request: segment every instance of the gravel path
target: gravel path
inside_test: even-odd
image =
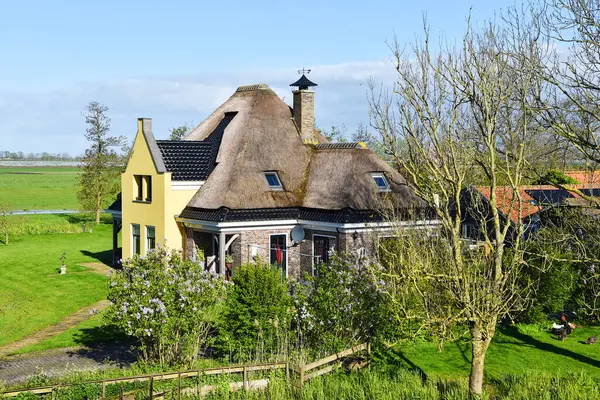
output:
[[[96,348],[69,348],[57,349],[0,359],[0,380],[6,385],[16,385],[26,383],[29,377],[41,372],[49,376],[55,376],[79,370],[99,370],[112,367],[126,367],[136,360],[128,346],[121,346],[100,346]]]
[[[22,339],[8,344],[4,346],[0,346],[0,359],[13,353],[20,349],[40,342],[58,334],[87,320],[93,312],[103,310],[108,307],[109,303],[106,299],[87,307],[82,308],[56,324],[49,326]]]

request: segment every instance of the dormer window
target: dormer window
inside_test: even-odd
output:
[[[372,178],[376,185],[379,192],[389,192],[390,190],[389,184],[384,174],[382,173],[372,173]]]
[[[280,180],[278,175],[277,172],[265,172],[265,177],[269,186],[271,190],[276,191],[283,191],[283,187]]]

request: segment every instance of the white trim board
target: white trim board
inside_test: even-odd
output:
[[[394,222],[364,223],[333,223],[303,220],[271,220],[257,221],[235,222],[219,222],[194,220],[176,217],[176,221],[184,223],[185,226],[195,227],[203,227],[207,229],[214,228],[212,229],[222,230],[226,228],[241,230],[264,229],[268,228],[273,229],[286,229],[291,226],[301,225],[309,229],[316,229],[331,228],[328,230],[355,230],[359,229],[366,230],[372,230],[386,228],[421,226],[437,226],[441,222],[437,220],[404,221]]]
[[[198,190],[204,185],[205,181],[172,181],[171,184],[171,189],[174,190]]]

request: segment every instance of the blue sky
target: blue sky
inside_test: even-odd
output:
[[[297,79],[297,68],[313,68],[310,78],[319,84],[316,96],[316,120],[321,127],[344,124],[351,130],[360,122],[368,123],[368,106],[366,100],[366,82],[370,76],[377,81],[392,82],[394,75],[386,42],[396,34],[400,42],[409,44],[421,30],[422,13],[426,12],[435,38],[440,32],[452,40],[460,38],[470,6],[475,20],[492,19],[494,11],[512,5],[513,1],[405,1],[317,1],[289,2],[260,0],[217,2],[189,1],[133,1],[20,0],[3,3],[0,20],[0,150],[81,154],[87,146],[83,134],[85,126],[82,110],[89,101],[96,100],[108,106],[113,123],[112,133],[134,139],[137,117],[153,117],[155,137],[167,138],[169,129],[185,122],[199,123],[217,106],[228,98],[238,85],[265,82],[289,103],[291,99],[289,84]]]

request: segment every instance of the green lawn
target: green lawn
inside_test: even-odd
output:
[[[103,314],[93,316],[86,321],[59,334],[33,345],[21,348],[13,354],[21,354],[58,348],[63,348],[77,346],[93,346],[99,343],[110,343],[128,341],[132,340],[123,332],[118,330],[114,327],[105,325],[103,319]]]
[[[92,225],[93,233],[67,233],[12,236],[8,245],[0,244],[0,337],[0,345],[15,341],[40,329],[57,322],[81,308],[92,304],[106,297],[106,277],[79,264],[110,260],[112,252],[112,228],[110,224]],[[51,226],[53,221],[67,219],[78,225],[80,220],[77,216],[63,215],[39,215],[26,217],[30,223],[44,222]],[[58,275],[60,256],[66,252],[67,262],[67,275]]]
[[[7,204],[13,210],[54,209],[58,210],[69,209],[78,209],[78,204],[76,196],[76,187],[79,169],[75,167],[0,167],[0,204]]]
[[[590,336],[600,334],[600,327],[578,328],[563,342],[547,332],[532,326],[514,326],[500,329],[488,351],[485,366],[486,381],[491,382],[507,374],[542,373],[565,376],[569,374],[584,371],[591,376],[600,378],[600,345],[584,345],[585,340]],[[427,376],[455,379],[468,376],[470,371],[470,346],[464,342],[451,343],[446,345],[443,352],[438,352],[436,343],[417,342],[399,345],[387,355],[390,361],[422,371]]]

